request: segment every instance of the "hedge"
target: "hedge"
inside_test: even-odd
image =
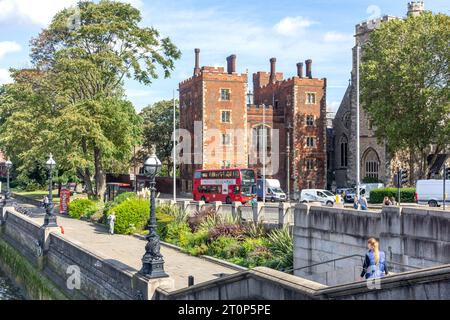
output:
[[[93,215],[95,214],[98,209],[98,204],[94,201],[87,199],[75,199],[69,203],[69,208],[68,213],[70,217],[77,219],[79,219],[83,217],[89,218]]]
[[[383,188],[381,189],[375,189],[370,192],[370,203],[377,204],[382,204],[384,199],[386,196],[390,198],[393,196],[398,203],[398,188]],[[401,203],[415,203],[415,197],[416,189],[414,188],[401,188]]]
[[[109,216],[113,211],[116,217],[115,224],[115,232],[119,234],[132,234],[138,231],[142,231],[145,226],[149,216],[149,206],[147,202],[143,200],[137,199],[129,199],[110,209],[107,214]]]
[[[147,226],[150,211],[149,208],[149,202],[146,200],[133,197],[128,197],[119,204],[109,209],[107,216],[114,212],[116,216],[115,227],[115,232],[119,234],[131,234],[143,231]],[[166,237],[168,224],[174,221],[173,217],[167,214],[162,213],[156,208],[157,230],[158,234],[162,238]]]

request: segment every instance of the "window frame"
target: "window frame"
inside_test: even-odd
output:
[[[221,117],[220,119],[221,123],[228,124],[232,124],[232,110],[228,110],[224,109],[225,110],[220,110]],[[222,121],[224,120],[223,118],[224,114],[225,114],[227,113],[229,114],[228,119],[228,121]]]
[[[231,101],[231,89],[229,88],[220,88],[219,95],[220,93],[219,100],[220,101]],[[229,99],[223,99],[223,92],[226,91],[228,92],[228,96],[226,97]]]

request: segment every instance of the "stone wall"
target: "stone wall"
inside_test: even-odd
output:
[[[152,299],[156,284],[137,273],[134,269],[115,260],[110,260],[93,253],[63,237],[59,232],[59,228],[51,230],[42,228],[31,220],[10,208],[5,210],[6,214],[2,218],[2,223],[0,235],[3,240],[14,248],[29,262],[35,267],[36,271],[62,291],[68,297],[74,299],[105,300],[129,300],[133,299],[142,300]],[[76,282],[73,275],[79,275],[80,283],[79,289],[76,288]]]
[[[267,268],[257,268],[207,282],[173,292],[169,292],[157,288],[155,298],[161,300],[249,300],[338,300],[390,300],[394,299],[401,300],[418,300],[425,299],[446,300],[450,299],[450,264],[386,277],[380,280],[377,287],[370,287],[366,281],[361,281],[353,283],[331,287],[324,286],[318,283]]]
[[[298,204],[295,209],[294,236],[294,267],[296,275],[323,282],[325,274],[329,279],[325,282],[332,284],[351,282],[358,279],[358,275],[361,270],[361,259],[367,251],[367,240],[372,237],[379,239],[381,250],[385,251],[388,265],[391,271],[397,272],[445,264],[450,262],[450,213],[439,210],[416,208],[383,207],[382,211],[367,211],[347,210],[338,208],[318,207],[302,204]],[[324,262],[344,257],[348,258],[328,263]],[[339,273],[339,270],[347,270],[346,274]],[[319,264],[310,268],[303,267]],[[338,277],[342,279],[332,279]]]

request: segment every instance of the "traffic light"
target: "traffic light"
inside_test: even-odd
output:
[[[401,170],[400,172],[401,182],[401,186],[402,186],[408,183],[408,171],[406,170]]]
[[[446,168],[445,170],[445,174],[444,172],[446,179],[446,180],[450,180],[450,168]]]

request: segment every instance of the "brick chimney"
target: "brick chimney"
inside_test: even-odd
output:
[[[270,75],[270,83],[274,83],[276,78],[276,58],[271,58],[270,61],[271,66]]]
[[[195,51],[195,61],[194,76],[199,74],[200,72],[200,64],[199,59],[200,49],[196,48]]]
[[[312,60],[310,59],[305,61],[306,67],[306,77],[312,79]]]
[[[297,75],[299,78],[303,78],[303,63],[297,63]]]
[[[236,55],[232,55],[228,57],[227,58],[227,70],[228,74],[231,74],[236,73]]]

